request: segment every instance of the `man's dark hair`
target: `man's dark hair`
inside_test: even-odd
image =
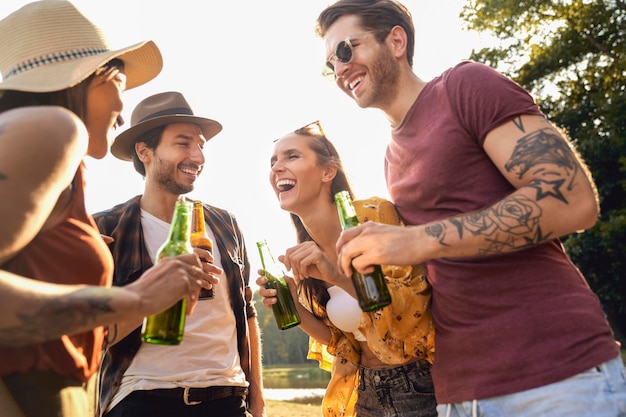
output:
[[[397,1],[393,0],[339,0],[329,6],[321,12],[317,19],[316,23],[315,32],[319,37],[324,38],[329,27],[340,18],[346,15],[354,15],[359,17],[363,29],[375,32],[375,37],[379,43],[383,43],[385,39],[393,27],[398,26],[402,27],[406,33],[407,37],[407,60],[410,66],[413,67],[413,60],[415,40],[415,31],[412,19],[412,15],[406,7]]]
[[[160,143],[163,133],[165,129],[166,125],[162,125],[154,128],[140,135],[135,142],[144,142],[148,148],[154,151]],[[135,170],[139,173],[145,178],[146,174],[145,166],[138,156],[133,145],[132,150],[132,159]]]

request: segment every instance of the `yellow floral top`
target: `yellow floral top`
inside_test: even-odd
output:
[[[362,314],[359,329],[366,338],[370,349],[383,362],[394,365],[402,365],[415,358],[425,359],[432,363],[434,359],[434,329],[430,310],[431,290],[421,265],[411,266],[399,266],[381,265],[392,297],[392,304],[374,312]],[[328,319],[324,307],[317,305],[311,306],[329,327],[332,335],[330,344],[326,346],[310,338],[308,358],[318,360],[321,368],[331,372],[331,376],[322,405],[324,417],[350,417],[355,415],[354,406],[356,402],[358,381],[358,366],[360,362],[361,348],[351,333],[345,333],[333,325]],[[403,225],[392,203],[377,196],[364,200],[356,200],[354,203],[360,222],[373,221],[389,224]]]

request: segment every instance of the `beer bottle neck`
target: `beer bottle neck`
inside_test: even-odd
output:
[[[189,240],[190,232],[190,209],[189,204],[181,200],[176,202],[174,214],[168,237],[168,241],[175,242],[184,242]]]
[[[206,235],[206,229],[204,215],[203,207],[201,203],[194,203],[193,214],[193,234]]]
[[[356,212],[356,210],[352,202],[350,195],[347,191],[339,191],[335,196],[335,200],[341,224],[343,230],[360,225]]]

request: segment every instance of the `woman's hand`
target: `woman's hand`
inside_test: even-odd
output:
[[[168,308],[182,298],[187,299],[187,314],[191,314],[195,308],[201,288],[210,289],[214,285],[219,283],[219,275],[223,274],[223,270],[215,265],[205,262],[201,262],[200,257],[212,258],[210,252],[200,249],[196,249],[194,254],[188,254],[164,258],[159,261],[156,265],[145,271],[138,280],[124,287],[137,293],[141,305],[140,309],[145,310],[144,316],[160,312]],[[198,251],[204,252],[199,255]]]
[[[261,268],[257,272],[259,275],[256,282],[259,287],[259,293],[263,298],[263,302],[265,306],[270,307],[277,302],[276,295],[278,290],[265,288],[265,284],[269,281],[263,274],[264,272]],[[291,277],[285,275],[285,280],[289,288],[293,298],[296,300],[298,299],[297,289],[297,285]]]
[[[278,257],[279,261],[283,262],[286,268],[292,272],[293,278],[296,283],[300,283],[303,279],[314,278],[327,282],[331,285],[338,285],[343,287],[346,283],[346,279],[340,272],[335,262],[328,258],[328,257],[315,242],[307,241],[288,249],[284,255]]]

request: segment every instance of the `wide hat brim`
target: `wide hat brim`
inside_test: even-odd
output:
[[[181,114],[170,115],[152,118],[129,128],[117,136],[111,147],[111,153],[117,158],[122,160],[131,161],[134,150],[134,146],[139,136],[154,128],[174,123],[190,123],[198,125],[202,131],[204,137],[207,141],[219,133],[222,129],[222,125],[217,121],[210,119],[191,115]]]
[[[29,92],[48,92],[57,91],[72,87],[85,80],[99,68],[114,58],[118,58],[124,62],[124,72],[126,76],[126,90],[139,86],[155,78],[161,71],[163,64],[162,56],[159,49],[153,41],[144,41],[125,48],[101,53],[91,56],[73,59],[68,61],[53,63],[30,69],[21,73],[14,75],[0,83],[0,90],[13,90]]]

